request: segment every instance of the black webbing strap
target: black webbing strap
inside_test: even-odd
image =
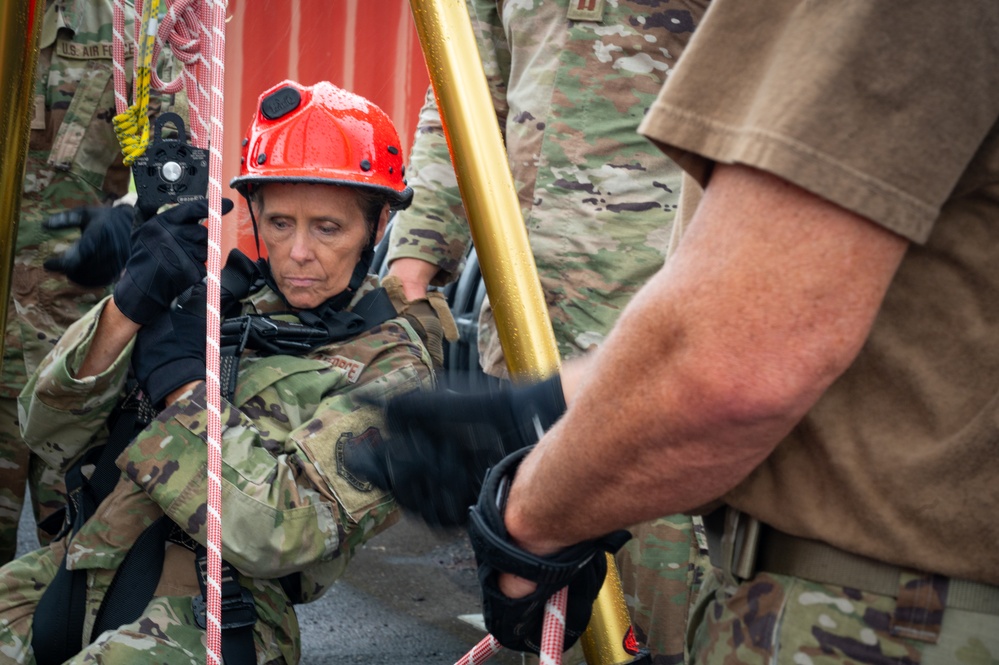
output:
[[[221,560],[221,642],[223,662],[232,665],[257,662],[253,635],[253,627],[256,623],[258,617],[252,593],[240,585],[237,572],[227,561]],[[192,599],[192,607],[197,625],[203,629],[207,629],[207,549],[199,544],[195,549],[196,559],[196,570],[201,593]]]
[[[119,566],[100,606],[89,641],[93,642],[104,631],[113,630],[137,620],[151,601],[162,574],[165,544],[173,522],[165,516],[161,516],[143,531],[132,546]]]
[[[351,311],[332,311],[322,308],[297,313],[298,321],[288,321],[264,315],[250,314],[227,318],[221,323],[220,356],[220,380],[222,397],[231,402],[236,388],[239,360],[244,350],[252,350],[264,356],[279,354],[298,356],[320,346],[350,338],[398,316],[397,312],[384,288],[377,288],[364,295]]]
[[[65,662],[78,653],[83,647],[82,641],[83,625],[85,615],[86,581],[85,571],[68,571],[64,558],[54,578],[47,587],[36,607],[33,619],[32,647],[36,664],[41,665],[57,665]]]
[[[134,385],[108,418],[113,422],[108,440],[104,445],[90,450],[66,473],[67,497],[67,510],[62,533],[76,533],[113,489],[121,476],[115,460],[132,440],[136,432],[150,422],[154,414],[151,407]],[[67,568],[65,555],[59,569],[39,600],[33,618],[32,645],[37,665],[56,665],[64,662],[79,652],[83,646],[83,626],[85,614],[86,586],[86,571],[72,571]],[[83,473],[83,468],[91,464],[96,466],[88,479]]]

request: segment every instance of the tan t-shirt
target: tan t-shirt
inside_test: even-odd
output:
[[[851,0],[828,2],[715,0],[641,128],[704,186],[713,162],[746,164],[775,174],[859,214],[912,241],[866,343],[855,362],[766,461],[725,498],[727,502],[784,531],[900,565],[999,584],[999,52],[999,3],[988,0],[954,3]]]

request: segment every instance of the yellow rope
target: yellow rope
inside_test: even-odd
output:
[[[137,54],[138,64],[133,90],[134,104],[123,113],[113,117],[114,129],[123,152],[125,165],[130,165],[143,154],[149,142],[149,128],[148,111],[151,83],[151,68],[159,10],[159,0],[151,0],[146,6],[143,14]]]

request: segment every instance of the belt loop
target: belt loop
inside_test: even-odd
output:
[[[890,631],[892,635],[934,644],[938,643],[949,587],[949,579],[943,576],[915,571],[903,570],[899,577],[896,608],[891,621]]]

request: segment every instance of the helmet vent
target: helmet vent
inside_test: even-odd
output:
[[[371,164],[369,160],[365,159],[360,162],[360,168],[364,171],[366,172],[371,170]]]
[[[386,148],[388,152],[393,155],[397,155],[399,153],[399,149],[396,146],[390,145]]]
[[[262,166],[265,162],[267,157],[265,153],[259,153],[257,157],[257,163]]]
[[[270,94],[261,101],[260,106],[260,111],[263,116],[270,120],[276,120],[299,107],[301,100],[301,95],[299,91],[291,87],[283,87]]]

